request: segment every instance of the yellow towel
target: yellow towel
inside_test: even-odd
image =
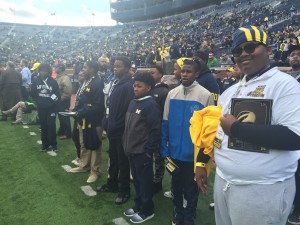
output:
[[[201,110],[194,112],[190,120],[190,134],[192,141],[194,145],[194,172],[196,168],[197,157],[200,149],[204,147],[204,153],[211,157],[209,161],[206,165],[207,175],[209,175],[213,160],[213,144],[216,134],[217,129],[220,122],[220,119],[222,114],[222,110],[221,106],[209,106]]]

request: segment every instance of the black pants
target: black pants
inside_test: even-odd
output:
[[[130,170],[128,158],[125,155],[122,143],[122,138],[112,139],[109,138],[109,157],[110,163],[108,172],[109,174],[108,182],[107,183],[110,188],[119,188],[119,192],[122,193],[130,193]]]
[[[54,147],[55,148],[57,147],[56,134],[56,109],[42,109],[38,108],[38,115],[40,120],[41,130],[41,134],[42,146],[44,149],[49,147],[50,146]]]
[[[135,189],[135,196],[134,200],[135,204],[134,208],[142,214],[148,216],[154,213],[154,205],[152,200],[153,194],[153,184],[152,186],[153,178],[153,159],[151,155],[144,153],[142,154],[130,155],[129,158],[130,167],[133,178],[134,185]]]
[[[165,167],[165,162],[164,158],[161,157],[160,153],[160,149],[156,149],[156,150],[153,155],[154,155],[155,169],[155,171],[153,181],[155,183],[161,183],[164,175]]]
[[[298,160],[298,166],[295,174],[296,186],[296,192],[294,200],[294,210],[293,214],[295,214],[300,215],[300,171],[299,166],[300,160]]]
[[[78,126],[77,121],[75,118],[74,121],[72,136],[72,139],[76,148],[77,153],[77,157],[80,158],[80,145],[79,134],[79,130],[77,126]]]
[[[193,162],[185,162],[177,160],[173,160],[180,168],[179,172],[173,175],[172,176],[172,183],[173,203],[174,207],[173,212],[173,216],[176,222],[180,223],[184,222],[186,224],[194,224],[198,199],[199,191],[195,180],[194,179],[194,166]],[[187,205],[186,208],[183,208],[183,195],[187,201]]]
[[[21,92],[22,98],[24,102],[29,100],[29,96],[28,89],[26,87],[22,86],[21,88]]]
[[[60,124],[59,130],[58,131],[58,135],[64,135],[68,138],[71,138],[71,130],[70,117],[68,116],[58,115]],[[59,102],[58,109],[60,112],[64,112],[70,108],[70,100],[67,100]]]

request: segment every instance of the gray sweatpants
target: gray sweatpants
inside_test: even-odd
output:
[[[270,224],[275,225],[285,225],[291,209],[295,193],[295,179],[294,177],[283,182],[279,182],[274,184],[262,184],[240,185],[229,184],[229,183],[216,174],[215,178],[214,189],[215,213],[216,225],[266,225]]]

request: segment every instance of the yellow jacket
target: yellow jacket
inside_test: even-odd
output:
[[[193,115],[190,120],[190,133],[192,141],[194,145],[194,172],[196,168],[197,157],[199,153],[200,149],[204,148],[204,154],[210,155],[210,160],[206,165],[207,175],[209,175],[213,160],[213,144],[222,113],[222,108],[219,106],[208,106],[203,109],[198,111],[194,111]]]

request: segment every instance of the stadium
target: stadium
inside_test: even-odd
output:
[[[198,51],[205,52],[206,57],[205,68],[219,88],[219,94],[208,89],[213,95],[215,104],[220,94],[243,79],[241,71],[237,72],[236,57],[232,51],[234,31],[241,27],[255,26],[267,35],[270,51],[268,64],[284,72],[294,72],[290,60],[291,46],[300,44],[300,1],[290,0],[117,0],[109,0],[111,18],[118,23],[114,26],[57,26],[0,22],[0,118],[1,144],[0,172],[2,179],[0,193],[2,200],[0,206],[0,225],[32,225],[36,224],[63,225],[67,224],[82,225],[96,224],[105,225],[125,225],[132,224],[130,218],[122,214],[128,209],[134,206],[135,185],[131,179],[130,198],[118,205],[115,201],[116,193],[101,193],[97,188],[106,183],[110,173],[109,169],[111,159],[109,135],[96,138],[102,141],[100,166],[96,180],[87,184],[87,173],[72,174],[70,171],[77,152],[71,137],[61,138],[57,132],[57,145],[43,146],[40,136],[47,125],[41,127],[40,115],[41,105],[22,112],[20,121],[15,113],[11,113],[12,106],[25,99],[21,88],[20,97],[13,99],[8,97],[12,92],[7,91],[13,87],[3,78],[9,65],[20,74],[24,67],[23,60],[33,75],[37,65],[48,65],[52,68],[51,78],[55,83],[60,72],[56,69],[61,66],[71,83],[71,92],[68,100],[68,107],[59,111],[67,111],[77,107],[78,97],[97,74],[89,74],[89,79],[80,84],[80,74],[92,70],[93,64],[87,69],[87,63],[105,59],[106,63],[102,72],[110,75],[102,79],[105,98],[114,91],[115,86],[111,86],[105,91],[105,85],[112,82],[115,72],[114,63],[124,57],[130,61],[130,73],[133,78],[135,73],[147,73],[157,66],[161,66],[163,73],[162,83],[165,82],[170,90],[181,84],[182,80],[177,78],[174,63],[183,58],[182,63],[195,60]],[[204,194],[200,191],[193,223],[174,221],[173,204],[171,199],[164,196],[171,189],[172,175],[165,171],[161,188],[153,197],[155,216],[144,223],[151,225],[175,224],[180,225],[216,225],[213,205],[214,179],[216,173],[215,164],[207,181],[208,192]],[[246,92],[248,97],[265,97],[263,93],[264,84]],[[102,105],[107,107],[100,113],[104,119],[108,109],[109,101],[103,97]],[[71,128],[79,126],[74,120],[78,114],[74,112],[70,118]],[[26,89],[29,93],[27,97],[36,105],[35,99],[30,94],[33,82]],[[170,51],[176,45],[178,49],[178,57],[173,58]],[[63,119],[56,117],[54,127],[60,127]],[[54,150],[47,154],[38,152],[41,144],[40,152],[45,147]],[[231,95],[236,97],[241,93],[239,89]],[[298,223],[289,223],[286,219],[286,224],[300,224],[300,208]],[[10,99],[10,106],[5,105],[6,99]],[[79,145],[79,149],[83,144],[84,134]],[[84,107],[89,107],[93,103],[87,102]],[[290,115],[286,116],[292,120],[298,122]],[[247,52],[245,46],[239,50]],[[265,201],[271,205],[275,202]],[[45,113],[53,112],[46,109]],[[117,104],[122,105],[122,100]]]

